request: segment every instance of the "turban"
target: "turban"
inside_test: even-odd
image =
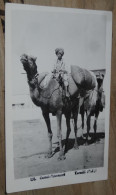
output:
[[[56,56],[59,52],[63,57],[64,53],[64,49],[60,48],[59,48],[55,49]]]

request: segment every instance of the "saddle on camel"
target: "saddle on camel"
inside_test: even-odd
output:
[[[82,88],[85,90],[85,86],[87,86],[87,89],[93,89],[95,86],[96,81],[94,76],[88,71],[84,69],[82,69],[76,66],[71,66],[71,72],[68,76],[68,88],[70,95],[70,100],[66,105],[63,99],[63,91],[62,87],[55,77],[53,79],[53,75],[48,73],[38,73],[37,68],[36,62],[36,58],[25,54],[23,54],[20,59],[23,65],[23,67],[27,74],[27,78],[30,92],[30,96],[33,102],[36,106],[40,107],[47,126],[48,132],[49,145],[48,152],[46,157],[50,157],[53,156],[52,147],[52,138],[53,134],[51,128],[51,124],[49,114],[51,113],[56,116],[57,122],[57,135],[59,142],[59,148],[60,150],[58,159],[61,160],[65,159],[65,154],[67,150],[68,146],[68,140],[71,130],[70,121],[71,117],[71,113],[72,113],[74,121],[75,145],[74,143],[74,148],[78,148],[77,131],[77,121],[79,106],[79,95]],[[64,114],[66,119],[67,130],[66,137],[65,146],[63,150],[62,141],[62,130],[61,128],[62,114]],[[85,71],[89,73],[90,79],[86,79]],[[83,79],[83,74],[84,76],[84,82]]]

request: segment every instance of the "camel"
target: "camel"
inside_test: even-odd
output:
[[[36,58],[31,56],[26,55],[28,54],[23,54],[20,60],[23,65],[23,67],[27,74],[27,78],[30,92],[30,96],[33,102],[36,106],[40,107],[47,126],[48,132],[49,145],[48,152],[46,156],[47,157],[49,158],[53,156],[52,149],[52,140],[53,132],[52,134],[50,119],[49,114],[51,113],[56,116],[57,122],[57,135],[59,142],[59,146],[60,150],[58,159],[60,160],[64,160],[65,158],[65,154],[67,150],[67,146],[68,140],[71,130],[70,124],[71,114],[72,113],[74,121],[75,142],[74,146],[77,150],[78,146],[77,137],[77,122],[79,106],[79,98],[80,89],[81,85],[83,85],[82,79],[78,70],[82,70],[78,67],[74,66],[72,66],[71,70],[73,71],[68,75],[69,89],[70,97],[70,101],[65,98],[63,86],[61,84],[56,78],[52,77],[50,73],[40,73],[40,75],[37,71]],[[63,150],[62,141],[62,131],[61,127],[62,115],[63,114],[65,115],[67,128],[66,139],[65,147]],[[45,85],[45,81],[48,76],[50,78],[48,83],[46,84]],[[94,88],[96,86],[92,85],[88,85],[90,88]],[[91,79],[87,81],[91,83]],[[77,73],[75,76],[75,69]],[[74,74],[74,78],[73,79],[72,74]],[[87,84],[87,82],[84,78],[84,80]]]
[[[93,90],[88,91],[84,97],[82,99],[80,108],[80,112],[82,120],[82,138],[84,138],[85,139],[83,135],[84,125],[84,116],[86,112],[87,133],[86,136],[86,143],[84,144],[88,145],[88,140],[90,140],[91,139],[89,135],[90,129],[91,117],[94,116],[94,123],[93,127],[94,131],[94,140],[96,143],[96,139],[97,123],[98,117],[100,113],[101,112],[102,112],[105,107],[105,96],[103,88],[103,84],[104,76],[103,74],[99,73],[99,75],[96,75],[97,84],[95,89]]]

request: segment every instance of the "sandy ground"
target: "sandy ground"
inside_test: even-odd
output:
[[[104,154],[104,138],[105,134],[104,129],[104,119],[100,118],[98,121],[97,137],[99,141],[96,143],[90,142],[88,146],[84,146],[84,141],[80,137],[81,128],[79,128],[78,133],[78,141],[80,146],[78,150],[73,149],[74,143],[74,136],[73,125],[71,123],[72,129],[69,140],[68,146],[68,150],[66,154],[66,159],[62,161],[58,161],[58,156],[59,152],[56,127],[56,120],[52,120],[53,142],[53,146],[54,155],[50,159],[44,158],[48,148],[48,143],[47,130],[46,126],[44,122],[40,120],[36,120],[14,121],[13,124],[13,136],[14,143],[13,141],[14,151],[14,173],[16,179],[29,177],[32,176],[37,176],[49,174],[54,173],[58,173],[66,171],[70,171],[89,168],[102,167],[104,160],[103,158]],[[66,128],[65,119],[62,122],[62,127],[63,143],[65,142],[66,132]],[[81,125],[81,121],[79,119],[78,123],[78,127],[82,126]],[[93,129],[91,129],[91,135],[93,135]],[[93,119],[92,122],[93,124]]]

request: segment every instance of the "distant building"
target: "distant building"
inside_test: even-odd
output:
[[[107,69],[100,69],[96,70],[92,70],[90,71],[94,72],[94,73],[96,76],[99,72],[105,76],[106,70]]]

